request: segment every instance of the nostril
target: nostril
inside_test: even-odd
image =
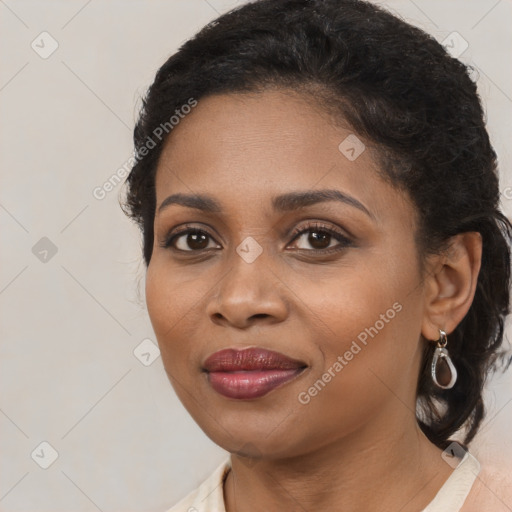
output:
[[[269,316],[270,315],[266,314],[262,313],[263,314],[256,314],[251,316],[251,319],[256,318],[265,318]]]

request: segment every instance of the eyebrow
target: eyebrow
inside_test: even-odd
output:
[[[325,190],[303,191],[296,191],[280,195],[272,198],[272,206],[275,211],[283,212],[296,210],[302,208],[318,203],[330,201],[337,201],[354,207],[365,213],[375,221],[375,216],[359,201],[351,196],[334,189],[323,189]],[[223,211],[221,205],[217,200],[210,196],[202,194],[186,194],[178,193],[169,196],[163,200],[158,209],[158,214],[170,205],[175,204],[209,213],[219,213]]]

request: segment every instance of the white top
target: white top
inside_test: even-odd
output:
[[[480,465],[474,456],[466,452],[463,458],[445,482],[429,505],[420,512],[459,512],[480,470]],[[223,495],[224,481],[231,468],[231,459],[229,455],[198,488],[191,492],[173,507],[165,512],[226,512]]]

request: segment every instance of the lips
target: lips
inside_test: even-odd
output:
[[[216,392],[229,398],[242,399],[258,398],[265,395],[274,389],[283,385],[302,373],[307,366],[304,362],[287,357],[280,353],[259,348],[249,348],[243,350],[227,349],[217,352],[208,357],[203,366],[203,370],[207,373],[209,383]]]
[[[265,370],[284,370],[295,369],[307,366],[304,362],[289,358],[280,353],[258,348],[250,348],[242,350],[227,349],[217,352],[208,357],[203,366],[206,371],[211,372],[225,372]]]

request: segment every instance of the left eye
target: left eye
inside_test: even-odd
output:
[[[325,251],[326,249],[330,249],[337,246],[340,247],[348,247],[352,242],[345,236],[329,228],[318,226],[314,226],[303,229],[297,233],[297,235],[294,239],[294,241],[301,241],[306,245],[313,247],[312,251]],[[305,250],[312,250],[305,246],[299,246],[298,249]],[[330,244],[334,241],[334,245]],[[337,240],[338,244],[335,243]]]

